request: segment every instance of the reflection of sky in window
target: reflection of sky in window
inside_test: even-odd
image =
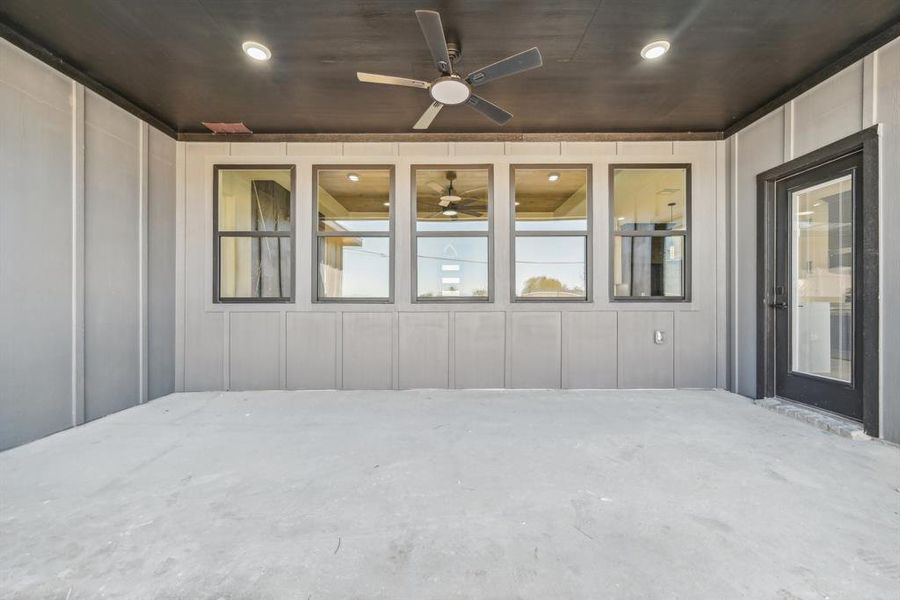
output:
[[[419,238],[417,244],[417,293],[420,297],[425,296],[440,297],[444,296],[443,292],[456,288],[461,296],[473,296],[477,294],[486,297],[488,285],[487,247],[488,241],[485,236],[475,238]]]
[[[472,219],[460,220],[448,220],[441,221],[435,220],[431,221],[417,220],[417,231],[488,231],[488,224],[486,220],[476,220]]]
[[[368,231],[375,231],[380,232],[389,230],[390,221],[386,218],[377,220],[363,219],[321,219],[327,226],[325,231],[357,231],[361,232]]]
[[[533,277],[545,277],[559,280],[565,287],[586,290],[585,271],[585,238],[578,236],[572,237],[520,237],[516,239],[516,287],[517,293],[521,291],[526,281]]]
[[[362,246],[343,246],[342,251],[343,264],[342,279],[342,297],[385,298],[389,296],[390,239],[385,237],[377,238],[356,238]]]
[[[516,231],[587,231],[587,219],[558,219],[522,220],[520,216],[516,222]]]

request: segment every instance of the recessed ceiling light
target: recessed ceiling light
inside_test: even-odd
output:
[[[655,59],[664,55],[670,48],[670,44],[668,41],[658,40],[646,45],[641,51],[641,56],[645,59]]]
[[[388,201],[384,202],[383,201],[383,206],[388,207],[390,207],[390,202]]]
[[[557,173],[550,173],[548,177],[548,181],[552,182],[556,182],[560,179],[560,175]]]
[[[251,58],[258,61],[265,61],[271,59],[271,52],[267,47],[259,43],[251,41],[247,41],[242,44],[242,48],[245,54],[246,54]]]
[[[622,216],[618,217],[617,218],[618,221],[622,221],[625,220],[625,217],[620,217]]]
[[[442,211],[442,215],[447,216],[457,216],[458,212],[454,209],[451,208],[447,208]]]
[[[519,201],[515,201],[515,206],[520,206],[521,203]]]
[[[810,211],[812,210],[808,211],[800,211],[796,214],[799,216],[806,216],[813,215],[814,213],[814,211]]]
[[[358,182],[360,179],[359,175],[355,173],[349,173],[347,176],[348,180],[352,182]]]

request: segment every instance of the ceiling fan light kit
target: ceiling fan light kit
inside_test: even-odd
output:
[[[429,91],[432,98],[436,101],[444,105],[456,105],[464,103],[471,96],[471,88],[462,78],[457,75],[452,75],[440,78],[431,84]]]
[[[444,106],[467,105],[502,127],[512,118],[512,114],[473,93],[472,89],[492,81],[542,66],[542,57],[539,50],[535,47],[472,72],[464,78],[453,71],[453,65],[462,53],[458,44],[447,42],[439,12],[423,10],[415,12],[435,65],[441,75],[431,82],[399,77],[357,72],[357,77],[360,82],[427,89],[433,101],[412,128],[419,130],[427,129]]]
[[[438,202],[439,210],[428,218],[434,218],[440,216],[455,218],[459,216],[460,214],[477,217],[482,214],[474,207],[481,202],[477,199],[464,197],[474,192],[484,189],[483,187],[476,188],[463,192],[457,191],[454,186],[454,182],[457,178],[457,173],[454,171],[448,171],[445,176],[447,183],[446,187],[436,182],[429,182],[428,184],[433,190],[439,194],[439,200]]]

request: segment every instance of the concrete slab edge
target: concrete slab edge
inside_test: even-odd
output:
[[[872,439],[864,431],[861,424],[835,415],[829,414],[801,404],[777,398],[753,399],[754,404],[799,421],[815,426],[821,430],[839,435],[854,440],[868,440]]]

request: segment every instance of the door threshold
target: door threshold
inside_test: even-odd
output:
[[[810,406],[783,398],[765,398],[752,400],[755,404],[799,421],[815,426],[821,430],[855,440],[867,440],[872,439],[864,432],[862,423],[853,420],[833,413],[823,411]]]

